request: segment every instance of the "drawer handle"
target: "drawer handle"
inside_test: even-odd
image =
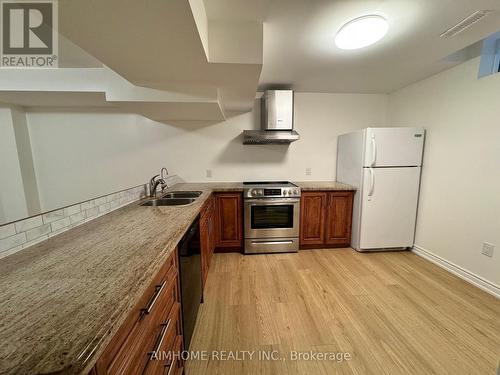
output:
[[[165,365],[165,367],[169,366],[168,367],[167,375],[171,375],[170,374],[175,366],[174,367],[175,363],[173,356],[174,356],[172,353],[172,360],[171,360],[169,365]],[[171,354],[173,351],[172,349],[172,351]]]
[[[158,352],[162,344],[167,332],[171,322],[171,319],[168,319],[166,322],[161,324],[162,325],[162,329],[161,330],[154,349],[150,352],[147,354],[150,356],[150,360],[152,359],[154,354]]]
[[[151,312],[159,296],[164,288],[166,284],[166,280],[161,283],[161,284],[156,286],[155,288],[155,292],[154,294],[148,303],[146,307],[141,309],[141,314],[147,315]]]
[[[171,372],[175,366],[174,367],[175,363],[175,362],[173,358],[172,359],[170,365],[168,365],[169,369],[168,370],[167,375],[171,375]],[[167,366],[166,364],[165,366]]]

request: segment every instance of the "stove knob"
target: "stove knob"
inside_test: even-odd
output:
[[[258,195],[258,193],[256,189],[252,189],[251,191],[251,195],[254,196],[254,197]]]

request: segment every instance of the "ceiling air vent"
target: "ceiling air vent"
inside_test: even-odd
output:
[[[480,10],[482,11],[477,11],[473,13],[455,25],[448,29],[440,35],[440,37],[447,38],[455,36],[462,32],[488,15],[495,11],[489,10]]]

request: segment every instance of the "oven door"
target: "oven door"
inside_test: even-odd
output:
[[[299,237],[299,222],[300,198],[270,198],[268,199],[249,199],[245,200],[245,216],[244,220],[245,230],[245,238],[274,238]]]

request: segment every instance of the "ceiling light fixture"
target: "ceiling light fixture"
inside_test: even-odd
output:
[[[335,43],[338,48],[346,50],[350,50],[364,48],[377,42],[385,36],[389,28],[389,24],[385,18],[379,15],[367,15],[350,20],[341,27],[335,38]]]

